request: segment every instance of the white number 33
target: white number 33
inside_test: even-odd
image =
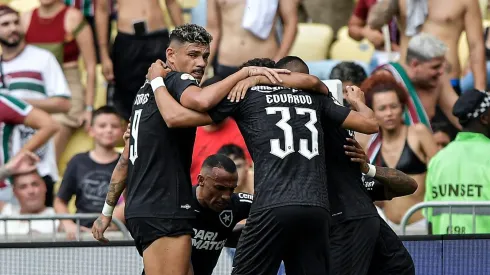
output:
[[[269,107],[265,109],[268,116],[280,112],[281,114],[281,119],[275,125],[284,131],[284,150],[281,148],[279,139],[270,139],[271,150],[270,153],[282,159],[295,151],[294,147],[293,128],[287,123],[291,119],[290,110],[288,107]],[[295,107],[296,114],[301,115],[310,115],[310,120],[305,125],[308,130],[310,130],[311,134],[312,150],[308,150],[308,139],[299,139],[299,153],[308,159],[311,159],[319,154],[318,149],[318,131],[315,126],[317,119],[316,111],[312,109]]]

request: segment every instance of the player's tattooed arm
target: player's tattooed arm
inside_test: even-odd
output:
[[[386,199],[391,200],[392,198],[409,195],[413,194],[417,189],[418,185],[414,179],[402,172],[398,170],[392,168],[376,166],[376,173],[374,177],[378,181],[383,184],[384,188],[385,194]]]
[[[124,149],[123,153],[122,153],[116,166],[111,177],[111,181],[109,186],[109,190],[106,197],[106,203],[111,206],[116,206],[120,196],[125,188],[126,187],[126,183],[128,168],[129,161],[128,156],[129,148],[128,143]]]
[[[376,172],[374,178],[383,185],[385,199],[390,200],[395,197],[405,196],[412,194],[416,191],[418,186],[415,180],[401,171],[392,168],[376,166]],[[359,163],[360,167],[362,173],[367,174],[370,169],[369,166],[369,159],[362,147],[355,139],[347,138],[348,145],[344,146],[347,156],[351,157],[351,161]]]

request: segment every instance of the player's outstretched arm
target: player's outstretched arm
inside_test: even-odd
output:
[[[170,69],[166,68],[164,62],[158,61],[152,64],[148,72],[147,77],[150,81],[159,112],[169,128],[180,128],[200,126],[212,123],[212,120],[209,115],[192,110],[185,107],[180,104],[171,96],[166,87],[163,79],[170,71]],[[200,89],[196,86],[192,86],[194,87]],[[188,90],[188,87],[184,92]]]
[[[395,197],[410,195],[416,191],[418,186],[415,180],[401,171],[392,168],[375,166],[368,164],[369,160],[365,152],[359,143],[354,139],[348,138],[347,141],[348,145],[344,146],[347,156],[351,157],[351,161],[360,163],[361,172],[373,178],[382,184],[383,193],[382,196],[375,196],[375,199],[380,200],[390,200]],[[379,186],[370,186],[374,189],[375,188],[379,189]]]
[[[347,89],[346,99],[354,110],[349,114],[342,125],[342,127],[348,129],[359,132],[365,134],[373,134],[379,132],[379,126],[373,112],[365,103],[365,99],[364,94],[360,88],[353,86],[349,86],[345,88]]]
[[[247,78],[248,77],[262,75],[270,79],[274,84],[283,82],[280,74],[286,74],[291,72],[289,70],[281,69],[273,69],[261,67],[245,67],[236,72],[223,80],[203,88],[195,86],[190,86],[185,89],[180,99],[180,103],[185,107],[200,112],[206,112],[215,106],[228,95],[231,90],[238,82]]]
[[[180,128],[193,127],[207,125],[211,124],[213,122],[210,116],[206,113],[201,113],[187,108],[181,105],[170,95],[165,87],[161,86],[154,91],[156,101],[159,111],[166,123],[168,128]]]
[[[312,75],[300,73],[292,72],[289,74],[281,75],[282,82],[281,86],[298,89],[312,91],[323,94],[327,95],[329,91],[328,87],[317,77]],[[228,99],[233,102],[237,99],[243,99],[248,89],[254,86],[259,85],[275,85],[267,77],[261,76],[256,76],[254,77],[250,77],[239,82],[234,86],[228,95]]]

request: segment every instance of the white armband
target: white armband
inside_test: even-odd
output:
[[[107,217],[111,217],[113,213],[114,209],[114,206],[111,206],[106,203],[108,202],[105,202],[102,212],[102,216],[103,215]]]
[[[374,177],[376,174],[376,167],[374,165],[368,164],[369,168],[369,171],[365,174],[370,177]]]
[[[154,79],[150,82],[153,92],[154,92],[160,87],[165,87],[165,84],[162,77],[158,77]]]

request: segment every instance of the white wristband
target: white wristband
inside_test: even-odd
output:
[[[154,79],[150,82],[153,92],[154,92],[160,87],[165,87],[165,85],[162,77],[158,77]]]
[[[367,172],[366,175],[370,177],[374,177],[376,174],[376,167],[374,165],[368,164],[369,168],[368,174]]]
[[[114,206],[111,206],[107,204],[107,201],[104,205],[102,212],[102,216],[103,215],[107,217],[111,217],[113,213],[114,209]]]

